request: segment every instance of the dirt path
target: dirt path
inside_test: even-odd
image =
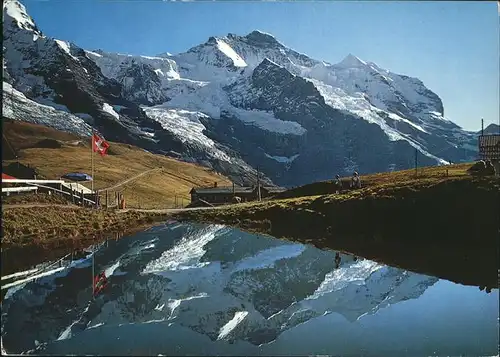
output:
[[[211,210],[224,208],[224,206],[218,206],[216,207],[207,207],[185,208],[179,208],[157,209],[138,209],[132,208],[120,210],[117,212],[123,213],[131,211],[137,212],[152,213],[165,214],[172,213],[176,213],[189,211],[206,210]]]
[[[63,204],[43,203],[30,203],[26,204],[2,204],[2,209],[23,208],[44,207],[51,207],[70,208],[81,208],[81,206],[70,204]]]
[[[159,171],[163,170],[161,169],[163,168],[154,168],[143,172],[131,177],[112,186],[107,187],[99,189],[100,191],[109,190],[113,190],[128,183],[137,179],[152,172]]]
[[[177,208],[155,209],[140,209],[130,208],[122,209],[115,211],[118,213],[134,212],[153,213],[164,214],[173,213],[177,213],[187,211],[206,210],[223,208],[223,206],[219,206],[217,207],[208,207],[186,208]],[[71,208],[81,208],[81,206],[69,204],[63,204],[41,203],[31,203],[29,204],[6,204],[2,205],[2,209],[27,208],[42,207],[46,207]]]

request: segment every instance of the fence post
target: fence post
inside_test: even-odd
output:
[[[105,193],[105,209],[109,208],[108,207],[108,190],[106,190]]]
[[[75,204],[75,191],[72,187],[71,189],[71,193],[72,199],[73,204]]]
[[[81,204],[83,207],[85,202],[84,201],[84,193],[82,188],[81,193]]]

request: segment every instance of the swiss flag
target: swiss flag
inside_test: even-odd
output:
[[[92,137],[92,147],[94,152],[98,152],[101,156],[105,156],[108,148],[109,148],[109,144],[102,138],[96,134],[94,133]]]

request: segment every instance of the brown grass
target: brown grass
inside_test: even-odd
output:
[[[67,205],[69,206],[50,206],[20,207],[5,209],[2,213],[3,227],[2,248],[7,250],[13,247],[30,246],[49,246],[54,247],[66,244],[65,241],[74,241],[86,236],[91,236],[107,232],[122,231],[163,218],[164,216],[154,213],[130,211],[123,212],[115,210],[97,210]]]
[[[449,165],[444,166],[424,167],[418,168],[417,172],[413,169],[391,172],[379,173],[361,176],[362,187],[366,188],[386,186],[411,185],[417,182],[422,182],[427,181],[436,183],[452,179],[456,179],[470,177],[466,171],[472,166],[472,163],[465,163],[461,164]],[[328,180],[309,184],[291,189],[276,196],[275,198],[291,198],[315,195],[332,194],[337,190],[334,180]],[[348,188],[350,183],[350,176],[341,178],[344,188]]]
[[[216,182],[220,185],[230,185],[229,179],[200,166],[175,160],[162,155],[155,155],[133,146],[111,142],[110,147],[112,154],[104,157],[94,154],[95,172],[94,188],[101,189],[115,185],[131,177],[151,169],[159,169],[154,172],[141,177],[109,193],[110,200],[114,195],[114,191],[124,190],[125,199],[128,207],[154,208],[164,208],[173,207],[175,196],[182,197],[184,205],[188,205],[190,197],[189,192],[193,186],[208,186]],[[56,179],[68,172],[83,172],[91,174],[91,163],[90,142],[89,138],[78,138],[77,136],[38,125],[14,121],[3,121],[3,131],[10,145],[19,151],[20,162],[35,168],[45,179]],[[41,139],[51,139],[58,140],[62,143],[62,147],[58,149],[40,148],[34,147]],[[3,160],[3,165],[7,165],[16,160]],[[80,145],[75,145],[77,141],[81,141]],[[182,199],[178,198],[179,205]]]
[[[2,204],[5,205],[33,204],[53,204],[62,205],[60,204],[67,205],[71,203],[65,198],[58,195],[50,195],[46,193],[39,193],[35,194],[31,193],[29,194],[16,194],[6,197],[2,197]]]
[[[20,207],[4,209],[2,213],[3,236],[2,241],[2,271],[6,274],[21,269],[25,269],[35,264],[61,256],[74,249],[83,248],[117,234],[121,235],[141,229],[166,219],[166,215],[152,212],[145,212],[110,210],[109,211],[84,208],[76,206],[57,206],[26,207]]]

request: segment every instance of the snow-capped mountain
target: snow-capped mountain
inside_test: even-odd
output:
[[[96,58],[100,54],[87,52],[73,44],[45,36],[36,26],[23,5],[15,0],[6,0],[3,5],[4,20],[3,25],[3,68],[4,76],[3,97],[18,99],[3,102],[4,115],[12,112],[12,118],[44,124],[55,128],[83,134],[87,133],[90,125],[97,129],[109,140],[134,144],[154,152],[179,152],[186,161],[196,161],[230,175],[236,183],[249,184],[256,181],[256,172],[232,150],[203,136],[197,136],[195,141],[186,140],[183,135],[166,130],[159,120],[149,118],[139,104],[168,99],[159,88],[162,82],[158,76],[164,74],[169,78],[175,78],[175,63],[164,59],[150,60],[152,64],[138,62],[124,55],[122,67],[112,71],[103,70],[90,58]],[[45,116],[48,106],[56,109]],[[34,110],[34,102],[43,105],[44,111],[39,106]],[[264,182],[271,183],[267,177],[262,177]],[[114,61],[120,61],[118,54]],[[46,118],[41,119],[40,112]],[[75,116],[84,120],[76,120]],[[98,63],[104,68],[104,63]]]
[[[179,54],[160,54],[155,57],[109,53],[101,50],[85,51],[75,45],[43,36],[20,3],[10,0],[4,4],[4,58],[4,70],[10,77],[12,86],[31,99],[44,105],[63,104],[71,113],[88,113],[103,128],[113,122],[113,129],[109,131],[115,141],[126,141],[139,136],[138,145],[148,146],[148,150],[181,152],[185,159],[208,165],[240,182],[255,175],[250,166],[257,167],[276,183],[283,185],[296,185],[329,178],[336,174],[350,174],[354,169],[363,173],[407,168],[413,165],[415,149],[419,152],[419,165],[431,165],[475,159],[477,154],[476,133],[467,132],[445,117],[442,101],[418,79],[393,73],[350,54],[337,65],[311,58],[287,47],[270,34],[254,31],[245,36],[232,34],[222,37],[210,37],[208,41]]]
[[[90,116],[83,115],[79,116],[64,111],[58,110],[51,106],[41,104],[29,99],[22,93],[13,88],[9,83],[3,81],[2,113],[4,117],[10,118],[16,120],[22,120],[29,117],[31,122],[52,127],[56,129],[66,131],[83,136],[91,136],[91,127],[84,119],[91,120]]]
[[[221,226],[190,225],[174,223],[103,245],[96,255],[96,270],[106,272],[110,283],[101,297],[89,303],[91,267],[88,260],[73,264],[73,268],[47,276],[8,293],[2,308],[3,343],[7,351],[17,353],[48,344],[46,353],[54,345],[84,338],[94,329],[99,329],[103,339],[108,328],[120,328],[125,325],[145,326],[150,323],[174,324],[208,337],[212,341],[246,342],[256,347],[274,341],[284,332],[323,315],[335,313],[352,322],[402,301],[417,298],[439,279],[411,273],[365,260],[354,261],[351,256],[343,256],[339,268],[335,266],[334,252],[266,237],[257,236]]]
[[[496,124],[492,123],[485,128],[484,127],[484,131],[479,130],[481,131],[478,132],[479,136],[482,132],[484,132],[484,135],[492,135],[499,134],[500,132],[500,126]]]

